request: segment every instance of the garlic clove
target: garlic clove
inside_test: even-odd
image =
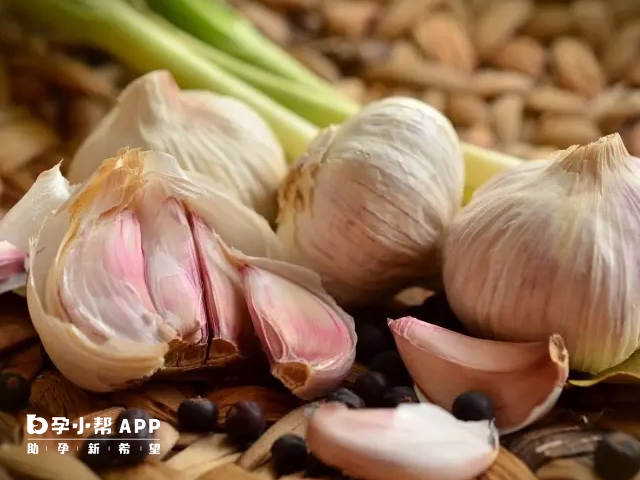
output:
[[[63,320],[73,324],[97,344],[113,338],[127,339],[138,342],[159,343],[177,338],[177,327],[167,331],[164,327],[164,320],[154,306],[146,282],[145,260],[143,252],[140,223],[131,211],[125,211],[94,220],[90,229],[82,230],[66,244],[61,245],[62,252],[51,267],[47,282],[46,306],[51,311],[56,311]]]
[[[254,331],[250,315],[244,295],[241,275],[228,260],[221,248],[220,240],[198,215],[192,213],[191,217],[192,231],[201,265],[203,285],[209,322],[210,342],[208,354],[208,364],[214,364],[225,363],[235,356],[248,356],[259,349],[259,343]]]
[[[234,198],[258,212],[270,221],[274,220],[277,210],[277,189],[287,170],[285,155],[275,135],[265,121],[252,109],[236,99],[222,96],[206,91],[181,90],[172,75],[167,70],[156,70],[148,73],[132,81],[119,95],[117,104],[101,121],[75,152],[67,176],[72,183],[83,182],[97,169],[103,159],[116,155],[120,148],[127,147],[166,152],[178,159],[180,166],[186,170],[201,173]]]
[[[148,182],[136,195],[134,209],[139,220],[146,271],[146,278],[152,300],[157,311],[180,336],[191,343],[206,340],[206,317],[199,262],[187,212],[182,204],[167,191],[159,178]]]
[[[74,324],[61,319],[57,311],[45,307],[47,277],[57,255],[58,247],[66,235],[70,225],[69,212],[63,211],[56,215],[45,219],[41,229],[30,241],[28,260],[29,264],[29,273],[27,285],[27,302],[32,322],[46,351],[56,366],[69,380],[82,387],[91,391],[104,392],[135,385],[159,370],[164,364],[164,357],[169,347],[164,343],[144,343],[118,338],[112,338],[100,343],[96,343]]]
[[[230,257],[243,278],[244,292],[255,330],[271,365],[273,375],[301,399],[312,399],[328,393],[340,385],[351,369],[355,358],[356,333],[353,318],[345,312],[323,291],[318,275],[305,268],[279,261],[262,258],[252,258],[227,250],[226,254]]]
[[[450,410],[456,397],[466,391],[482,391],[493,400],[496,410],[496,423],[502,434],[508,433],[522,429],[548,413],[557,401],[568,378],[568,353],[561,337],[553,334],[547,342],[521,343],[496,342],[465,336],[411,317],[406,317],[388,322],[400,354],[409,372],[422,393],[432,402]]]
[[[449,120],[434,108],[416,99],[392,97],[371,103],[342,125],[321,131],[290,170],[279,191],[278,236],[283,244],[288,261],[310,268],[321,276],[323,288],[343,306],[365,305],[393,295],[403,288],[440,274],[439,252],[445,230],[460,207],[464,184],[464,162],[457,135]]]
[[[327,404],[320,407],[311,416],[307,429],[307,441],[310,451],[323,462],[339,469],[354,477],[370,480],[472,480],[486,471],[498,457],[498,433],[490,421],[468,422],[459,421],[443,409],[435,405],[424,404],[403,404],[394,409],[350,409],[338,404]]]

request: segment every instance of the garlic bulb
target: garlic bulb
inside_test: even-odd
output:
[[[296,393],[321,395],[345,377],[352,363],[355,340],[353,320],[327,300],[312,272],[286,263],[261,282],[260,296],[244,286],[248,273],[229,257],[231,251],[244,262],[262,266],[250,269],[257,275],[282,256],[281,246],[265,219],[223,192],[205,178],[180,169],[175,159],[167,154],[133,151],[103,161],[96,173],[80,186],[70,187],[57,166],[43,174],[0,224],[0,229],[18,248],[28,248],[30,265],[27,286],[27,299],[32,321],[50,358],[62,373],[79,386],[94,391],[107,391],[131,386],[160,371],[178,371],[210,365],[222,365],[263,348],[274,357],[289,349],[294,353],[292,360],[302,365],[309,358],[310,374],[285,384]],[[272,303],[289,306],[294,298],[308,306],[316,302],[320,305],[308,313],[305,341],[312,346],[329,338],[345,352],[339,359],[335,349],[305,348],[294,333],[283,335],[298,326],[283,324],[284,314],[279,311],[277,332],[255,335],[262,317],[252,317],[252,311],[267,311]],[[295,273],[288,278],[287,267]]]
[[[444,245],[444,281],[447,297],[454,312],[471,332],[480,336],[510,341],[544,341],[557,332],[566,341],[571,368],[595,373],[622,362],[640,347],[640,159],[630,156],[618,134],[612,134],[585,146],[576,146],[557,152],[548,160],[532,161],[501,174],[476,192],[472,200],[450,225]]]
[[[438,255],[444,229],[456,212],[461,201],[464,179],[464,163],[457,136],[450,122],[435,109],[415,99],[391,97],[368,105],[341,127],[325,129],[310,145],[307,153],[297,160],[281,188],[279,198],[280,208],[277,233],[285,249],[289,260],[312,269],[321,275],[324,288],[341,304],[363,304],[395,292],[406,285],[438,272]]]
[[[136,79],[123,90],[118,99],[118,103],[103,119],[78,149],[70,164],[67,177],[72,184],[84,181],[93,173],[104,159],[116,155],[121,148],[128,147],[169,153],[177,159],[183,169],[200,173],[209,177],[270,221],[275,219],[277,207],[277,189],[287,170],[284,152],[270,128],[257,113],[238,100],[203,91],[180,90],[170,73],[166,71],[154,71]]]

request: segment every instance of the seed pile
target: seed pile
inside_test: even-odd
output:
[[[270,38],[288,49],[303,63],[359,101],[365,102],[393,94],[412,96],[423,99],[446,114],[457,128],[462,139],[524,158],[542,158],[552,151],[578,143],[585,144],[613,131],[622,133],[630,152],[640,155],[640,8],[638,3],[626,0],[535,1],[531,0],[414,1],[410,0],[232,0],[234,4]]]

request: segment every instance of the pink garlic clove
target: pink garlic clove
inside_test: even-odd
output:
[[[243,290],[242,277],[230,262],[223,252],[217,236],[197,214],[190,213],[190,221],[193,235],[200,262],[204,293],[204,299],[207,311],[209,326],[209,343],[208,364],[225,363],[236,356],[247,356],[259,350],[259,342],[255,334]]]
[[[145,281],[145,265],[142,248],[140,225],[132,211],[124,211],[95,220],[90,228],[81,231],[66,247],[64,264],[58,272],[51,270],[48,282],[55,282],[55,287],[48,290],[47,304],[60,312],[61,318],[73,324],[89,337],[99,344],[113,339],[124,339],[148,343],[161,343],[176,337],[176,332],[166,327],[164,321],[157,312],[152,302]]]
[[[318,275],[308,269],[284,262],[260,258],[250,258],[227,250],[227,255],[231,258],[243,279],[245,295],[255,330],[272,367],[272,374],[301,399],[312,399],[328,393],[340,385],[349,372],[354,361],[356,338],[353,318],[346,314],[322,288]]]
[[[444,408],[450,409],[456,397],[465,391],[480,391],[491,397],[496,409],[496,423],[503,435],[526,427],[549,412],[561,394],[569,374],[568,353],[560,335],[552,335],[548,342],[518,343],[498,342],[469,337],[422,321],[412,317],[389,321],[399,352],[408,370],[422,394],[430,401]]]
[[[355,477],[371,480],[471,480],[486,471],[496,459],[498,450],[498,434],[490,421],[468,422],[459,421],[443,409],[435,405],[424,404],[404,404],[394,409],[350,409],[338,404],[327,404],[320,407],[313,413],[307,428],[307,441],[310,451],[323,462]]]
[[[182,339],[190,343],[207,342],[207,324],[199,262],[187,214],[182,203],[169,195],[161,181],[157,180],[148,183],[138,193],[134,207],[141,226],[143,251],[145,259],[147,283],[152,300],[159,314],[163,316],[169,325],[179,333]]]

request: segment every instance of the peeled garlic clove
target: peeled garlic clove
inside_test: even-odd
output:
[[[444,231],[458,209],[461,201],[464,181],[464,163],[457,135],[448,119],[427,104],[411,98],[388,98],[368,105],[341,126],[324,130],[310,145],[306,154],[299,158],[280,188],[279,197],[280,207],[277,233],[284,246],[290,261],[314,270],[321,275],[324,288],[342,305],[366,304],[396,292],[407,285],[439,272],[439,249]]]
[[[353,318],[343,311],[323,290],[318,275],[305,268],[279,261],[262,258],[251,258],[227,251],[227,255],[233,256],[235,264],[243,279],[245,295],[255,330],[272,367],[272,374],[301,399],[312,399],[328,393],[340,385],[351,369],[355,358],[356,333]]]
[[[70,164],[68,178],[73,184],[85,181],[98,167],[103,159],[116,155],[120,148],[128,147],[167,152],[176,158],[183,169],[203,174],[245,204],[254,209],[271,221],[275,219],[277,189],[287,170],[284,153],[273,132],[257,113],[238,100],[204,91],[181,91],[169,71],[153,71],[134,80],[120,94],[117,105],[102,120],[78,149]]]
[[[617,133],[584,146],[576,146],[555,153],[547,160],[531,161],[503,173],[478,190],[471,201],[449,226],[443,248],[444,261],[443,280],[451,308],[469,331],[478,336],[516,342],[540,341],[557,332],[565,340],[573,369],[596,373],[622,362],[640,347],[640,165],[640,159],[630,156]]]
[[[212,183],[201,177],[195,178],[180,169],[174,158],[166,154],[134,151],[104,161],[88,181],[69,191],[68,198],[52,212],[45,214],[41,230],[30,234],[30,269],[27,298],[34,325],[54,363],[67,378],[87,390],[108,391],[133,385],[161,370],[195,368],[208,364],[222,363],[244,354],[244,348],[258,344],[254,334],[251,339],[251,322],[247,306],[239,302],[243,295],[240,275],[218,248],[225,242],[259,255],[279,254],[280,245],[265,219],[217,189]],[[45,192],[49,183],[58,181],[59,172],[33,186]],[[222,226],[221,208],[234,215]],[[33,191],[32,198],[47,202]],[[238,221],[239,229],[233,230],[233,219]]]
[[[430,404],[403,404],[394,409],[351,409],[335,404],[326,404],[317,409],[311,417],[307,430],[307,441],[310,451],[323,462],[344,471],[351,476],[373,480],[472,480],[486,471],[496,459],[498,450],[498,434],[490,421],[462,422],[438,406]]]
[[[548,413],[556,403],[568,378],[568,354],[563,341],[559,335],[552,335],[547,342],[525,343],[506,343],[473,338],[421,321],[411,316],[388,322],[400,354],[410,374],[422,393],[430,401],[449,410],[458,395],[468,391],[481,391],[490,397],[494,403],[496,411],[496,423],[503,434],[522,429]]]

